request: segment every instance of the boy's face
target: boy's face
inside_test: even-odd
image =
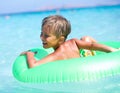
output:
[[[60,42],[59,37],[58,39],[54,33],[51,32],[53,31],[48,31],[48,29],[44,28],[43,29],[41,33],[40,37],[42,41],[43,46],[44,48],[48,48],[53,47],[55,50],[58,46],[59,48],[59,40]]]

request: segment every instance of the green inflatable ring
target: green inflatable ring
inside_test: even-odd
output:
[[[13,74],[16,79],[22,82],[31,83],[37,83],[41,84],[52,83],[61,83],[80,82],[95,82],[98,80],[102,80],[105,78],[115,77],[120,76],[120,51],[115,52],[107,53],[96,51],[97,56],[92,56],[79,58],[75,58],[66,60],[61,60],[53,62],[50,62],[30,69],[28,68],[25,55],[19,56],[16,59],[13,65]],[[53,49],[45,49],[41,47],[39,48],[31,49],[31,51],[36,52],[35,58],[38,60],[44,57],[53,52]],[[118,48],[120,47],[120,42],[102,42],[105,44],[113,47]]]

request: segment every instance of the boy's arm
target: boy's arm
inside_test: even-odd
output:
[[[83,48],[83,49],[96,50],[106,52],[111,52],[119,50],[102,44],[97,43],[87,42],[77,39],[74,39],[76,44],[77,44],[77,45],[79,49]]]
[[[26,52],[27,58],[27,60],[29,68],[31,68],[35,66],[37,66],[41,64],[42,64],[53,61],[57,60],[57,58],[55,54],[54,53],[50,54],[44,58],[40,60],[37,61],[34,57],[34,53],[32,52]]]

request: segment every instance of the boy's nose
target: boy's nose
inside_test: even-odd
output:
[[[40,36],[40,39],[43,40],[43,38],[44,37]]]
[[[42,37],[41,35],[40,38],[43,42],[44,38],[43,35]]]

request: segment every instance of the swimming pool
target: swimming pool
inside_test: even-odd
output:
[[[56,91],[52,91],[45,89],[37,88],[20,82],[15,79],[12,74],[12,66],[15,59],[21,52],[30,49],[34,47],[37,47],[41,45],[41,42],[39,38],[41,22],[44,17],[49,15],[56,14],[60,14],[67,18],[71,23],[72,27],[72,32],[68,38],[72,38],[74,37],[79,38],[85,35],[89,35],[95,38],[96,40],[101,41],[120,41],[120,33],[119,29],[120,23],[120,6],[110,6],[108,7],[104,7],[84,8],[80,8],[63,10],[51,11],[40,12],[32,13],[15,14],[11,15],[7,15],[0,16],[0,60],[1,58],[0,65],[0,92],[3,93],[22,93],[20,92],[27,93],[34,93],[32,92],[41,93],[57,93]],[[115,90],[111,87],[107,88],[110,90],[109,93],[113,93],[114,90],[117,93],[120,91],[119,85]],[[107,89],[106,90],[105,88],[105,93],[107,93]],[[59,91],[58,91],[58,93],[63,93]]]

